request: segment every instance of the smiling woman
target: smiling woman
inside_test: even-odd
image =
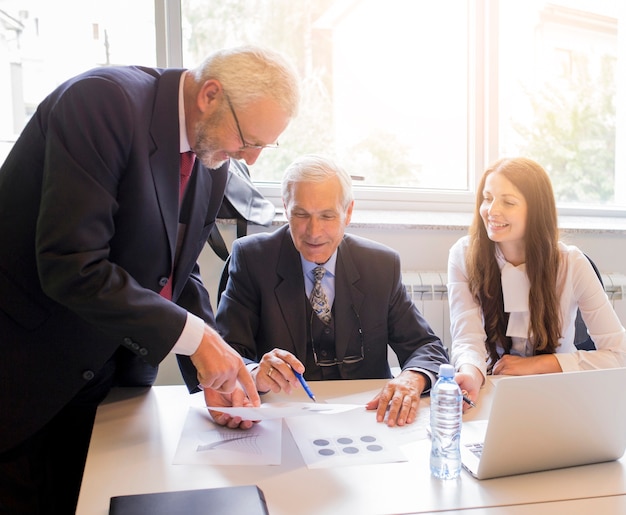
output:
[[[564,372],[578,370],[623,367],[626,363],[626,333],[608,298],[593,266],[588,259],[577,247],[560,242],[556,208],[549,176],[539,163],[525,158],[505,158],[491,165],[483,176],[476,199],[476,212],[468,234],[457,241],[450,250],[448,265],[448,295],[450,311],[451,361],[456,367],[460,384],[475,399],[488,374],[522,375]],[[576,320],[579,312],[594,339],[596,350],[582,351],[575,346]]]
[[[489,174],[485,180],[483,191],[483,199],[479,212],[490,240],[498,243],[507,261],[517,266],[525,262],[525,242],[526,224],[528,208],[528,204],[524,196],[511,181],[501,174]],[[550,187],[547,193],[551,196],[552,192]]]

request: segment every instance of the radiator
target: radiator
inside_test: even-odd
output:
[[[439,336],[443,344],[449,351],[451,342],[450,331],[450,324],[447,291],[447,272],[419,272],[409,271],[403,273],[403,281],[409,295],[413,300],[417,307],[428,322],[437,336]]]
[[[409,294],[434,331],[441,339],[445,347],[449,350],[451,345],[449,312],[447,294],[447,272],[422,272],[408,271],[403,273],[403,281]],[[626,326],[626,275],[615,273],[602,273],[602,279],[607,293],[622,324]]]

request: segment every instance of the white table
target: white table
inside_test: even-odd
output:
[[[506,513],[514,515],[611,513],[626,513],[626,457],[614,462],[480,481],[463,471],[459,479],[447,482],[430,478],[428,462],[430,444],[429,440],[420,440],[403,446],[408,462],[316,469],[307,468],[287,427],[283,424],[282,463],[277,466],[209,466],[172,464],[189,405],[201,406],[204,400],[201,395],[189,395],[184,386],[159,386],[148,389],[121,389],[114,391],[98,410],[77,510],[77,515],[107,515],[111,496],[174,490],[184,490],[248,484],[256,484],[263,490],[271,515],[342,514],[376,515],[405,513],[454,512],[462,507],[468,515],[496,515],[506,506]],[[319,401],[380,388],[384,380],[311,382]],[[487,417],[492,387],[489,383],[482,391],[478,408],[465,415],[466,420]],[[307,400],[299,389],[289,400]],[[266,400],[281,398],[269,395]],[[429,398],[421,401],[426,406]]]

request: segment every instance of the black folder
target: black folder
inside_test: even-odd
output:
[[[111,497],[109,515],[269,515],[264,495],[261,489],[254,485],[237,486],[195,490],[150,493]]]

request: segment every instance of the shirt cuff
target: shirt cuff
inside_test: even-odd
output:
[[[401,371],[409,370],[407,371],[413,371],[421,373],[427,377],[427,383],[422,394],[427,393],[435,382],[436,380],[436,376],[433,372],[417,367],[409,367]]]
[[[199,317],[188,312],[186,322],[182,332],[173,348],[172,348],[171,353],[190,356],[196,352],[202,340],[204,333],[204,328],[205,324],[204,320]]]
[[[247,370],[251,373],[255,370],[260,366],[260,363],[255,362],[251,362],[246,364],[246,366]],[[272,390],[269,390],[265,391],[258,391],[259,395],[263,395],[268,393]]]

